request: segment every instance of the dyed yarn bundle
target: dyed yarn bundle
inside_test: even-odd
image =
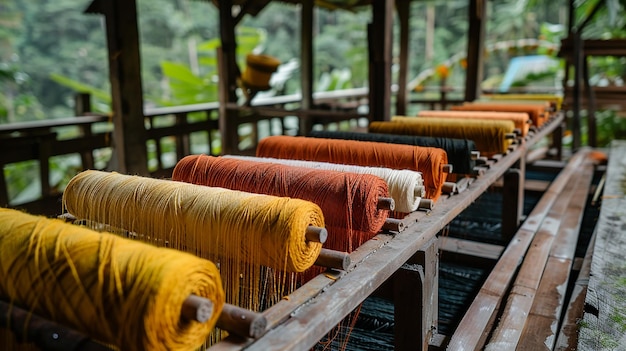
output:
[[[172,176],[172,180],[202,185],[306,200],[321,206],[329,236],[324,246],[334,250],[350,252],[379,232],[388,216],[388,210],[377,209],[379,198],[389,196],[387,185],[384,180],[374,175],[349,173],[283,165],[274,163],[259,162],[202,155],[192,155],[184,158],[177,163]]]
[[[395,144],[402,144],[426,147],[431,147],[443,149],[447,153],[448,162],[453,165],[453,172],[461,174],[470,174],[475,166],[475,161],[472,159],[471,152],[477,150],[475,143],[471,140],[420,136],[373,133],[344,132],[326,131],[312,131],[309,136],[313,137],[322,138],[352,140],[379,142]]]
[[[438,118],[422,117],[411,117],[393,116],[391,122],[370,122],[369,131],[379,133],[444,137],[473,140],[481,154],[488,156],[498,153],[502,153],[506,152],[510,142],[505,136],[514,131],[514,124],[510,121],[488,121],[456,119],[447,119],[443,120]]]
[[[218,270],[213,263],[186,253],[156,247],[105,233],[97,233],[83,227],[7,209],[0,210],[0,298],[53,321],[75,329],[101,342],[114,345],[123,350],[193,350],[202,346],[215,324],[224,303],[224,295]],[[183,302],[192,294],[212,300],[213,308],[209,321],[205,323],[180,319]]]
[[[257,157],[264,157],[306,160],[364,166],[385,167],[396,169],[406,169],[421,172],[423,179],[427,198],[437,200],[441,194],[441,190],[446,178],[443,168],[448,162],[447,156],[444,150],[436,148],[422,147],[406,145],[396,145],[372,142],[315,138],[283,136],[271,136],[261,140],[257,148]]]
[[[321,243],[307,241],[304,236],[308,226],[324,227],[323,215],[319,207],[307,201],[254,194],[219,188],[204,187],[185,183],[97,171],[85,171],[74,177],[67,186],[63,198],[63,204],[67,211],[78,218],[106,224],[136,233],[155,243],[191,252],[217,262],[225,257],[293,272],[303,271],[313,264],[321,249]]]
[[[563,100],[563,96],[552,94],[489,94],[483,95],[479,101],[505,103],[512,103],[541,102],[546,102],[550,104],[552,110],[560,110],[562,105]]]
[[[421,173],[409,170],[399,170],[383,167],[375,167],[357,166],[324,162],[320,162],[296,160],[245,156],[227,155],[222,158],[231,158],[259,162],[277,163],[292,166],[354,173],[361,174],[370,174],[381,178],[387,183],[389,194],[393,199],[395,203],[395,211],[406,213],[417,210],[420,200],[425,194]]]
[[[515,125],[515,128],[519,130],[522,137],[527,136],[530,128],[531,121],[528,113],[510,112],[477,111],[447,111],[423,110],[418,113],[418,117],[458,118],[478,119],[489,120],[498,120],[513,121]]]
[[[507,103],[499,103],[483,102],[475,101],[477,102],[468,103],[461,105],[456,105],[451,107],[451,110],[462,111],[483,111],[528,113],[535,127],[541,127],[549,118],[549,103],[541,103],[541,105],[536,105],[524,103],[519,104]]]

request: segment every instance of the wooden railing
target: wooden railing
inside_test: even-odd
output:
[[[53,158],[80,154],[80,161],[73,163],[71,169],[66,170],[65,178],[85,169],[107,169],[113,138],[112,131],[113,127],[109,116],[94,114],[86,111],[84,116],[0,125],[0,147],[3,151],[0,156],[0,206],[22,208],[32,213],[54,215],[61,212],[60,195],[68,179],[51,179],[51,169],[54,165]],[[218,121],[219,103],[205,103],[185,106],[154,108],[147,108],[144,112],[147,134],[147,147],[149,155],[148,168],[152,177],[169,177],[177,161],[190,153],[220,154],[220,137]],[[228,107],[241,111],[237,123],[239,131],[239,154],[252,153],[260,139],[268,135],[285,134],[297,135],[299,126],[298,119],[303,113],[298,110],[301,97],[295,94],[291,95],[264,98],[260,96],[253,100],[250,107],[238,106]],[[320,108],[315,116],[311,115],[315,123],[325,126],[346,121],[355,125],[358,119],[367,117],[356,112],[367,96],[367,89],[352,89],[342,91],[318,93],[314,95],[315,102]],[[34,163],[30,167],[30,177],[27,181],[36,194],[26,199],[15,200],[15,194],[11,194],[8,183],[23,171],[16,168],[28,162]],[[87,105],[83,95],[82,106]]]

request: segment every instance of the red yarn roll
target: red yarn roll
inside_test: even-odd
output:
[[[225,188],[242,191],[266,194],[276,196],[297,198],[310,201],[318,205],[322,210],[329,235],[324,247],[345,252],[350,252],[380,231],[388,215],[388,210],[379,210],[377,206],[379,197],[389,197],[387,183],[377,176],[290,166],[280,164],[198,155],[192,155],[184,158],[178,162],[173,172],[172,180],[208,186]]]
[[[441,190],[447,176],[442,170],[442,166],[448,163],[447,155],[444,150],[437,148],[361,141],[315,138],[284,136],[271,136],[261,140],[257,147],[256,156],[261,157],[270,157],[288,159],[295,159],[346,164],[363,166],[386,167],[394,169],[407,169],[421,172],[426,192],[426,198],[437,200],[441,194]]]

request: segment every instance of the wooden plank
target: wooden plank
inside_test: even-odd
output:
[[[447,350],[476,350],[481,349],[490,329],[502,300],[509,287],[515,273],[525,255],[530,243],[543,222],[553,204],[560,195],[569,180],[582,162],[586,152],[580,152],[575,154],[564,169],[556,178],[512,239],[490,274],[459,324],[448,346]]]
[[[595,243],[596,231],[592,236],[583,261],[581,267],[579,274],[572,291],[566,312],[563,318],[563,322],[559,332],[554,350],[559,351],[571,351],[577,349],[579,329],[579,322],[582,318],[586,294],[588,286],[593,250]]]
[[[570,276],[581,224],[594,171],[592,160],[588,160],[583,165],[571,198],[554,243],[530,311],[519,341],[518,350],[552,350],[557,336],[557,328],[560,322],[561,313]]]
[[[517,346],[530,311],[550,253],[553,241],[554,241],[571,198],[573,190],[576,189],[578,172],[575,172],[551,207],[546,217],[542,223],[523,261],[514,283],[499,321],[485,349],[489,351],[504,350],[514,350]]]
[[[585,301],[585,312],[580,329],[578,350],[612,350],[622,348],[626,345],[626,304],[624,300],[626,293],[626,264],[624,260],[624,251],[626,247],[626,237],[624,233],[626,226],[626,217],[623,212],[626,207],[626,192],[624,188],[624,174],[626,174],[626,141],[620,140],[614,140],[610,147],[610,151],[606,182],[599,219],[597,223],[597,235],[593,254],[589,284]]]
[[[440,240],[440,250],[466,255],[484,258],[492,260],[497,260],[501,255],[504,250],[503,246],[484,243],[468,240],[450,237],[442,237]]]

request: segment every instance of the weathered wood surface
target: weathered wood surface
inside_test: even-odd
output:
[[[548,214],[554,203],[561,195],[563,190],[584,159],[586,153],[580,152],[573,156],[561,173],[556,178],[512,239],[494,268],[483,285],[458,326],[448,345],[448,350],[476,350],[482,348],[487,337],[491,330],[499,308],[524,257],[532,241]]]
[[[585,312],[580,327],[578,350],[626,350],[626,262],[624,254],[626,246],[626,141],[612,141],[610,151],[606,182],[599,219],[596,227],[597,235],[592,258],[590,279],[585,301]]]
[[[579,321],[582,319],[585,299],[588,286],[593,250],[595,243],[596,231],[591,238],[576,281],[573,288],[566,312],[563,318],[563,322],[561,326],[554,350],[559,351],[574,351],[577,349],[578,339]]]
[[[577,174],[578,180],[574,186],[571,197],[554,241],[530,311],[519,340],[517,350],[552,350],[558,335],[558,327],[571,271],[583,216],[594,172],[593,160],[587,160]]]

